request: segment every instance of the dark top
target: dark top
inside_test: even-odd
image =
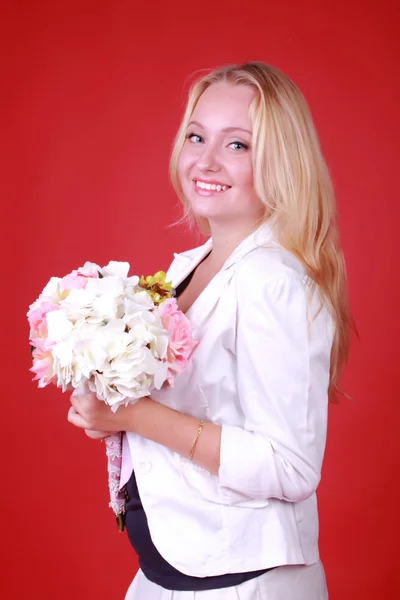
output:
[[[151,538],[146,515],[141,502],[134,471],[129,481],[126,485],[127,498],[126,507],[125,524],[129,539],[138,556],[140,567],[147,579],[169,590],[180,591],[195,591],[217,589],[238,585],[262,574],[270,569],[244,573],[226,574],[202,578],[190,576],[182,573],[169,564],[160,554],[153,543]],[[197,543],[194,538],[193,543]]]

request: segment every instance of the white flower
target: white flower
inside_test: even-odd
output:
[[[128,262],[110,261],[106,266],[101,269],[102,274],[105,276],[114,276],[123,279],[127,278],[130,266]]]
[[[115,298],[121,295],[124,291],[124,282],[120,278],[111,276],[96,279],[92,279],[88,280],[86,288],[90,290],[97,296],[103,295],[107,295]]]
[[[95,289],[86,286],[86,288],[80,288],[82,289],[75,288],[71,290],[66,298],[60,302],[60,305],[64,314],[73,322],[83,317],[86,317],[91,311],[93,302],[96,297]]]
[[[154,304],[150,296],[146,291],[137,292],[135,293],[131,288],[127,288],[125,292],[123,303],[124,311],[124,321],[128,324],[131,318],[139,311],[149,311],[154,309]]]
[[[85,324],[81,329],[76,332],[74,348],[74,369],[75,373],[74,377],[79,379],[83,376],[89,379],[94,371],[103,369],[104,364],[107,359],[107,354],[102,344],[98,343],[101,338],[101,334],[102,328],[92,329],[89,324]]]
[[[60,286],[61,278],[55,277],[51,277],[50,281],[47,284],[41,293],[38,299],[34,304],[37,305],[47,301],[59,302],[61,298],[61,293]]]
[[[46,314],[46,319],[48,331],[48,338],[53,342],[58,342],[66,339],[70,335],[73,330],[73,325],[66,315],[63,310],[54,310]]]
[[[111,261],[106,266],[102,268],[101,273],[106,277],[110,276],[114,276],[120,278],[123,282],[125,287],[130,286],[137,288],[139,281],[139,276],[132,276],[128,277],[130,266],[128,262]]]
[[[111,321],[106,325],[102,327],[97,336],[96,344],[97,343],[102,346],[106,354],[106,357],[108,361],[123,353],[131,341],[130,335],[125,331],[126,327],[124,322],[120,319],[116,319]]]
[[[116,317],[118,310],[118,304],[123,302],[122,298],[123,292],[123,282],[113,277],[108,278],[98,279],[93,278],[89,279],[85,288],[76,288],[72,289],[66,298],[60,302],[60,306],[67,315],[70,320],[74,322],[82,317],[89,321],[98,323],[109,320]]]
[[[97,369],[102,369],[107,357],[106,353],[102,345],[98,343],[98,334],[101,329],[99,325],[83,322],[79,326],[75,326],[68,338],[58,343],[52,348],[52,352],[54,359],[54,371],[63,390],[70,384],[75,388],[83,377],[89,379]]]
[[[130,330],[130,333],[133,339],[138,340],[143,340],[144,343],[149,346],[155,357],[160,359],[164,359],[166,355],[170,333],[163,328],[161,320],[153,311],[136,311],[130,318],[127,324]]]
[[[101,373],[95,373],[93,382],[88,382],[94,392],[94,388],[97,396],[116,410],[120,404],[125,404],[131,399],[137,399],[150,394],[153,387],[160,388],[166,379],[167,375],[166,364],[155,357],[150,349],[145,345],[146,339],[142,337],[133,340],[130,334],[123,341],[129,341],[120,353],[105,362]],[[108,352],[112,345],[108,344]]]
[[[115,411],[120,405],[124,403],[125,399],[121,394],[110,385],[108,379],[101,373],[95,373],[93,378],[89,380],[88,384],[91,391],[94,392],[99,399],[105,401],[108,405],[112,407],[116,406]]]
[[[102,270],[100,266],[95,263],[93,263],[89,261],[85,262],[84,266],[79,268],[78,272],[83,275],[89,277],[93,276],[93,273],[101,273]]]

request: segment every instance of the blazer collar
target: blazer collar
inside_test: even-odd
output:
[[[167,281],[171,281],[174,288],[175,288],[188,276],[212,249],[212,239],[210,238],[203,245],[194,249],[181,253],[174,253],[174,259],[167,273]]]
[[[212,249],[212,238],[209,238],[203,245],[194,249],[174,255],[174,260],[167,274],[168,279],[172,282],[173,287],[177,287],[196,267]],[[268,221],[264,222],[253,232],[246,237],[234,250],[225,262],[221,270],[222,272],[235,264],[251,251],[273,240],[273,224],[270,218]]]

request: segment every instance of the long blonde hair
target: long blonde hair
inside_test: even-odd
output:
[[[336,205],[331,179],[321,151],[317,135],[307,103],[297,86],[286,76],[276,68],[260,62],[251,62],[240,65],[231,65],[216,69],[201,77],[190,89],[186,110],[174,144],[170,165],[171,182],[183,205],[186,218],[195,219],[204,233],[208,232],[207,219],[199,219],[192,215],[180,185],[177,168],[179,156],[184,143],[188,124],[198,101],[205,90],[214,83],[224,82],[233,85],[246,85],[256,90],[256,96],[250,108],[250,114],[253,126],[253,166],[255,190],[264,206],[266,218],[273,215],[279,243],[299,259],[306,269],[314,289],[318,286],[321,301],[326,304],[332,315],[335,327],[330,368],[329,395],[332,401],[336,401],[338,393],[343,393],[339,384],[340,375],[348,355],[350,328],[354,326],[349,310],[344,257],[341,249],[337,225]]]

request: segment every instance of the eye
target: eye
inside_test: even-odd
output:
[[[232,147],[232,149],[237,150],[246,150],[250,147],[242,142],[236,141],[229,144],[229,147]]]
[[[195,133],[188,133],[186,136],[187,139],[193,143],[196,144],[201,142],[204,141],[202,137],[199,135]]]

